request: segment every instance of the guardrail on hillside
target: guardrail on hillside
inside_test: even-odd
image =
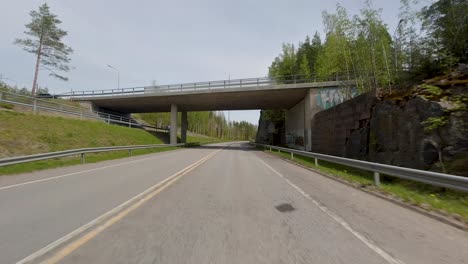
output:
[[[178,147],[186,145],[182,143],[180,144],[164,144],[142,145],[118,146],[107,147],[85,148],[76,149],[61,151],[45,153],[9,158],[0,159],[0,167],[10,165],[12,165],[30,162],[49,159],[78,155],[80,155],[82,163],[85,163],[85,153],[96,153],[114,151],[128,150],[130,156],[133,150],[140,149],[145,149],[167,147]]]
[[[338,74],[336,76],[326,77],[311,76],[307,77],[302,75],[293,75],[274,77],[262,77],[254,78],[236,79],[222,80],[203,82],[186,83],[136,87],[112,89],[108,89],[84,91],[74,91],[56,95],[60,97],[89,97],[112,96],[137,95],[141,94],[162,93],[189,91],[210,90],[232,88],[256,88],[278,84],[296,84],[322,82],[346,82],[350,80],[348,75]]]
[[[93,119],[103,121],[109,124],[112,123],[124,125],[130,127],[145,127],[156,128],[152,126],[137,124],[133,119],[121,116],[100,112],[88,110],[84,108],[65,104],[61,104],[56,102],[18,94],[2,91],[0,91],[0,102],[4,102],[7,103],[31,108],[33,113],[37,113],[39,109],[51,112],[61,113],[80,117],[80,119],[86,118],[89,119]]]
[[[380,174],[391,176],[423,183],[436,186],[448,188],[465,192],[468,192],[468,177],[447,174],[421,170],[376,163],[328,155],[292,149],[249,142],[253,145],[262,147],[266,149],[282,151],[291,154],[291,158],[294,159],[294,154],[307,157],[314,158],[315,160],[315,165],[318,166],[319,160],[323,160],[339,164],[374,172],[374,184],[378,186],[380,183]]]

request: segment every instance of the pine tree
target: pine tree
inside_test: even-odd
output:
[[[50,13],[49,7],[47,4],[43,4],[38,11],[31,11],[30,15],[32,19],[30,23],[25,25],[27,29],[24,33],[32,37],[31,38],[19,39],[15,39],[15,44],[22,47],[26,51],[36,55],[36,61],[33,85],[32,88],[32,95],[36,95],[36,90],[39,70],[44,69],[48,70],[52,76],[67,82],[68,78],[58,74],[55,70],[66,72],[70,71],[70,67],[67,65],[70,61],[69,55],[73,53],[73,50],[62,42],[62,38],[67,36],[67,32],[57,27],[61,24],[61,22],[56,15]]]

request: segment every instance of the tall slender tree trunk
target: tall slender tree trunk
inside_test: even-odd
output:
[[[32,92],[32,96],[35,96],[37,91],[36,91],[38,75],[39,69],[40,61],[42,50],[42,45],[43,37],[41,33],[41,35],[37,56],[37,60],[36,61],[34,78],[33,83]]]

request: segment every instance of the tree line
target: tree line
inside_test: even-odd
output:
[[[32,96],[32,91],[29,89],[25,87],[23,87],[21,88],[15,85],[15,86],[8,85],[8,84],[4,82],[0,79],[0,91],[8,92],[23,95],[28,96]],[[48,94],[49,92],[48,88],[47,87],[43,87],[37,86],[36,93],[37,94]]]
[[[194,133],[219,138],[225,140],[250,140],[254,139],[258,127],[246,121],[237,122],[239,121],[231,121],[227,120],[223,112],[207,111],[201,111],[197,112],[187,112],[188,130]],[[137,114],[136,117],[140,118],[149,123],[159,128],[165,128],[170,126],[170,113],[144,113],[142,114]],[[178,118],[178,124],[181,124],[181,116],[179,113]]]
[[[353,80],[360,93],[378,88],[390,90],[391,88],[406,82],[415,82],[448,71],[459,63],[467,63],[468,57],[468,0],[440,0],[418,9],[419,0],[401,0],[399,17],[399,22],[395,31],[391,33],[381,17],[381,10],[372,8],[372,1],[368,0],[358,15],[350,16],[345,8],[338,4],[335,11],[331,13],[325,11],[322,13],[325,36],[323,42],[317,32],[312,39],[308,37],[296,47],[291,43],[284,44],[280,55],[276,57],[269,68],[269,75],[279,81],[290,78],[291,75],[299,75],[303,78],[324,78],[338,76],[345,80]]]
[[[399,22],[394,31],[390,32],[381,15],[381,10],[372,8],[372,1],[368,0],[358,14],[350,16],[345,8],[338,4],[334,12],[322,11],[323,25],[325,33],[324,39],[316,32],[312,38],[308,36],[296,46],[291,43],[283,44],[282,51],[273,61],[269,69],[269,77],[280,82],[294,78],[339,78],[353,81],[359,92],[363,93],[377,88],[384,92],[390,92],[394,89],[404,89],[419,81],[449,72],[460,63],[468,64],[468,0],[439,0],[422,7],[421,0],[400,0],[400,11],[398,15]],[[267,110],[261,111],[261,120],[269,120],[280,126],[284,126],[284,110]]]

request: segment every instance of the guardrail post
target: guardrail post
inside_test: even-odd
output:
[[[291,152],[291,160],[295,159],[294,158],[294,153]]]
[[[376,172],[374,172],[374,185],[376,186],[380,186],[380,173]]]
[[[315,166],[319,167],[317,166],[319,166],[318,160],[319,159],[315,158]]]
[[[129,119],[128,123],[128,127],[131,128],[131,123],[132,123],[130,119]]]
[[[128,150],[129,156],[132,156],[132,149],[130,149]]]
[[[110,124],[110,115],[108,115],[107,119],[107,123]]]
[[[80,155],[81,157],[81,163],[84,164],[86,162],[85,157],[85,153],[81,153]]]
[[[224,80],[224,88],[226,88],[226,80]],[[0,98],[1,100],[1,96]]]
[[[270,153],[272,150],[271,145],[269,148]]]
[[[35,99],[33,99],[33,113],[36,114],[37,114],[37,100]]]

